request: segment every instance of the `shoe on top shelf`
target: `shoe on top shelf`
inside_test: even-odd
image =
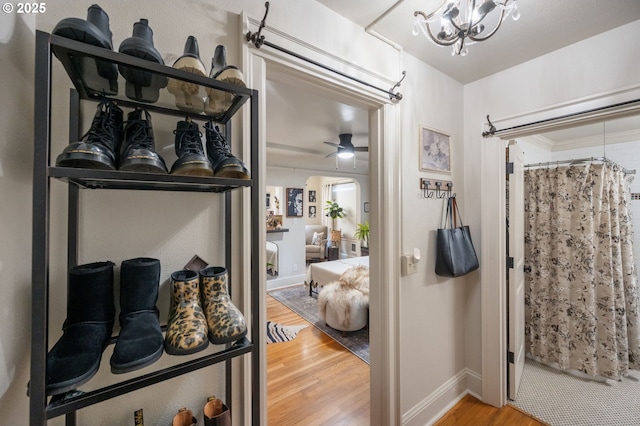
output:
[[[243,73],[235,66],[226,64],[226,48],[222,45],[217,45],[214,56],[212,59],[212,63],[209,77],[221,81],[243,87],[247,87],[243,79]],[[232,104],[235,96],[232,93],[221,90],[210,88],[206,89],[208,96],[205,100],[205,104],[204,108],[207,115],[214,116],[220,115],[227,111]]]
[[[200,113],[204,110],[203,97],[199,95],[200,89],[200,85],[171,78],[169,78],[167,88],[169,92],[175,96],[175,103],[179,110],[191,112]],[[189,36],[186,41],[183,53],[173,64],[173,68],[181,70],[205,77],[207,76],[205,66],[200,58],[197,40],[194,36]]]

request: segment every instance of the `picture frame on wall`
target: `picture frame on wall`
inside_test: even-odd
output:
[[[451,154],[450,135],[441,131],[424,126],[420,126],[420,151],[419,160],[420,164],[419,169],[422,171],[434,172],[447,174],[451,174]]]
[[[286,188],[287,202],[287,217],[303,217],[304,213],[303,190],[302,188]]]
[[[309,203],[315,203],[316,201],[316,191],[314,190],[309,190],[308,193],[308,199]]]
[[[316,206],[314,205],[310,205],[308,214],[309,218],[316,218],[317,213]]]

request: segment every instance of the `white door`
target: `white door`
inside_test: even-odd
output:
[[[524,335],[525,326],[524,321],[524,291],[525,287],[524,272],[524,163],[522,150],[514,141],[510,141],[508,149],[509,162],[513,164],[513,173],[508,175],[508,215],[508,256],[513,259],[513,267],[508,269],[508,399],[515,400],[524,367],[525,354]]]

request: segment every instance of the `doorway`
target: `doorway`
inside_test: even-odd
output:
[[[371,376],[370,381],[371,418],[376,418],[385,423],[393,424],[399,422],[398,345],[399,336],[396,327],[396,320],[390,316],[397,311],[398,296],[395,285],[381,286],[380,282],[396,282],[399,276],[398,268],[392,260],[398,257],[400,250],[394,236],[398,234],[400,228],[398,211],[382,211],[385,205],[398,205],[398,183],[392,179],[398,169],[398,153],[383,141],[397,137],[396,107],[386,98],[365,88],[357,87],[353,82],[330,75],[323,71],[303,69],[290,58],[283,54],[244,47],[247,79],[253,87],[266,94],[266,84],[270,79],[283,78],[290,82],[298,82],[309,90],[321,93],[326,91],[339,100],[366,109],[368,116],[371,173],[369,177],[371,224],[372,232],[370,237],[372,264],[371,268],[370,295]],[[260,134],[264,135],[268,126],[266,103],[263,95],[260,119]],[[262,401],[266,401],[266,374],[263,367],[261,377]],[[266,161],[266,140],[261,140],[262,150],[260,160],[264,165]],[[260,310],[261,321],[266,324],[266,311]],[[266,353],[261,351],[261,364],[266,365]],[[265,241],[263,234],[260,244],[264,245]],[[263,294],[265,279],[261,280]],[[267,408],[263,406],[261,412],[265,413]]]

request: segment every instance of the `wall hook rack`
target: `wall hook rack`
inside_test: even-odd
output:
[[[263,18],[258,29],[257,33],[253,33],[249,30],[246,35],[246,39],[254,44],[256,48],[260,48],[264,42],[265,36],[261,34],[262,29],[266,26],[266,20],[269,10],[270,5],[268,1],[265,4],[265,13]]]
[[[443,199],[451,196],[452,194],[453,183],[450,181],[445,181],[433,180],[425,178],[420,178],[420,189],[422,190],[422,194],[423,198]]]

